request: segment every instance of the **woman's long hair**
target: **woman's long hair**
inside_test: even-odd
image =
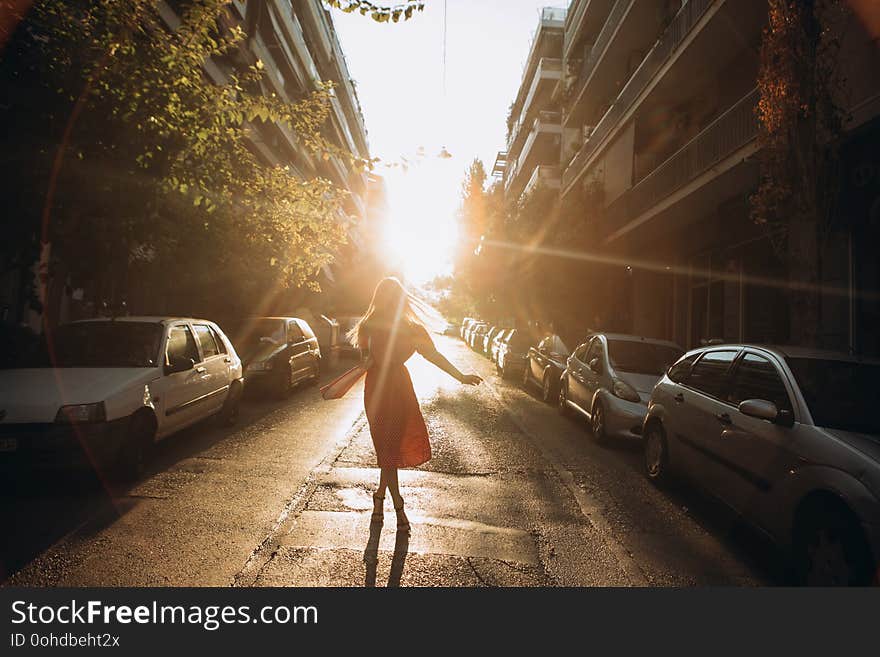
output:
[[[351,344],[360,348],[367,348],[365,330],[373,327],[389,329],[402,326],[430,329],[439,329],[445,322],[434,309],[407,291],[397,277],[388,277],[379,281],[374,291],[369,307],[364,315],[346,335]]]

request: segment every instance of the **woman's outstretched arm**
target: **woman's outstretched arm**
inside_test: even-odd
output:
[[[477,385],[482,382],[482,378],[475,374],[464,374],[457,368],[442,354],[438,351],[428,335],[426,331],[423,337],[419,342],[417,349],[424,358],[462,383],[468,385]]]

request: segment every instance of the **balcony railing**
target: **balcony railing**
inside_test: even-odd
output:
[[[563,173],[563,186],[568,187],[594,154],[599,146],[615,127],[641,94],[656,74],[675,51],[706,11],[717,0],[688,0],[671,22],[624,87],[610,108],[600,120],[592,132],[590,139],[585,142],[578,154]],[[628,4],[630,0],[618,0],[618,4]]]
[[[755,139],[758,133],[759,123],[755,111],[759,97],[758,89],[754,89],[746,95],[711,123],[680,149],[609,206],[606,212],[606,219],[609,226],[619,227],[626,219],[634,219],[689,183],[699,176]]]
[[[519,155],[514,159],[506,161],[505,187],[510,188],[512,182],[518,175],[523,164],[527,159],[532,147],[541,132],[561,134],[562,129],[561,124],[561,113],[549,111],[540,111],[534,120],[525,143]]]
[[[507,143],[508,151],[513,150],[514,145],[529,114],[529,109],[536,93],[538,87],[543,79],[561,79],[562,63],[560,59],[544,57],[540,59],[533,75],[529,89],[522,104],[517,122],[512,128],[509,135]],[[528,80],[523,80],[522,85],[528,84]]]
[[[526,184],[523,190],[523,194],[527,194],[534,190],[539,184],[559,189],[560,183],[560,170],[558,166],[550,165],[537,165],[534,169],[532,174],[529,180]]]
[[[577,93],[579,99],[590,79],[595,68],[600,60],[617,28],[635,0],[616,0],[590,52],[582,63],[580,75],[581,86]]]
[[[574,34],[578,31],[585,14],[587,6],[591,0],[572,0],[569,10],[566,16],[566,20],[564,44],[564,52],[567,53],[570,46],[570,40]]]

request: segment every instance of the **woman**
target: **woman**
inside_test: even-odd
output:
[[[371,522],[383,522],[383,507],[386,489],[390,491],[397,516],[398,531],[409,532],[410,524],[404,512],[404,501],[399,491],[398,468],[417,466],[429,461],[431,453],[427,430],[405,363],[416,350],[429,361],[464,384],[477,385],[483,380],[475,374],[463,374],[437,351],[425,327],[431,310],[408,293],[396,278],[385,278],[378,283],[367,312],[348,334],[349,340],[366,355],[365,409],[381,474],[378,489],[373,495],[374,507]]]

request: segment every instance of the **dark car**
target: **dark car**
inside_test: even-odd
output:
[[[481,348],[483,338],[490,328],[487,324],[483,323],[475,325],[468,334],[468,344],[472,349],[477,350]]]
[[[558,394],[561,375],[565,368],[570,351],[557,334],[546,337],[536,346],[530,348],[527,353],[523,375],[523,384],[526,388],[533,382],[540,384],[542,391],[542,397],[545,402],[550,403],[556,401]]]
[[[299,318],[287,317],[256,317],[229,326],[233,343],[243,362],[249,391],[256,388],[273,390],[277,395],[284,395],[300,382],[307,380],[318,381],[321,364],[321,353],[316,336],[307,322]]]
[[[492,362],[497,364],[498,360],[498,353],[500,345],[507,337],[512,329],[508,328],[503,328],[497,332],[491,341],[487,353],[492,361]]]
[[[499,343],[496,363],[497,369],[504,379],[523,371],[529,349],[535,342],[529,331],[522,329],[511,329]]]

